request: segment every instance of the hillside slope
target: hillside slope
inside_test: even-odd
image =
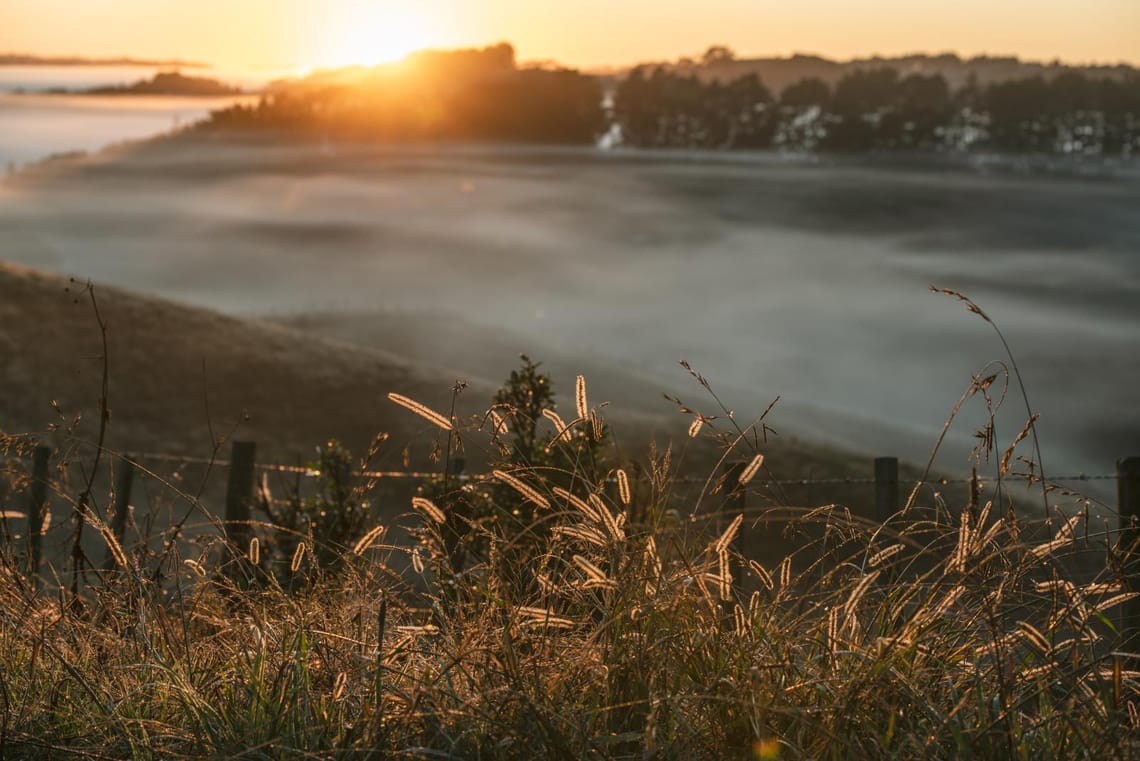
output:
[[[213,435],[257,440],[262,455],[285,461],[311,456],[314,446],[333,436],[359,452],[377,432],[386,431],[401,444],[431,430],[430,425],[392,404],[386,397],[395,390],[436,405],[448,404],[453,377],[413,366],[385,352],[351,347],[269,323],[241,319],[110,288],[95,287],[97,306],[107,326],[110,424],[106,444],[114,450],[210,455]],[[93,306],[83,284],[0,263],[0,431],[40,433],[59,444],[65,432],[47,433],[53,423],[67,427],[77,413],[83,416],[74,434],[89,441],[96,438],[102,367],[101,337]],[[484,406],[492,389],[475,382],[464,402]],[[387,457],[399,458],[398,448]]]

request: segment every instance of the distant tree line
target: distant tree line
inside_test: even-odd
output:
[[[942,75],[901,74],[894,68],[859,69],[846,74],[833,86],[812,77],[790,85],[776,98],[753,73],[728,82],[708,81],[660,67],[639,67],[618,85],[612,113],[626,144],[643,147],[732,148],[781,148],[809,151],[855,152],[881,150],[965,151],[984,150],[1125,156],[1140,153],[1140,73],[1121,78],[1097,78],[1070,71],[1051,78],[1034,77],[980,86],[974,79],[953,92]]]
[[[502,43],[485,49],[420,52],[398,65],[327,72],[272,86],[256,105],[237,106],[215,113],[205,129],[271,129],[324,137],[390,140],[443,139],[591,144],[606,132],[619,133],[622,144],[638,147],[724,149],[775,149],[839,152],[890,151],[995,151],[1124,156],[1140,154],[1140,72],[1101,76],[1075,71],[981,84],[974,77],[953,89],[942,74],[900,74],[898,68],[869,66],[850,70],[832,84],[820,78],[801,79],[775,95],[754,72],[724,80],[666,66],[635,67],[605,99],[601,80],[573,70],[517,66],[513,47]],[[713,47],[705,57],[704,68],[732,65],[731,50]]]
[[[158,72],[152,78],[140,81],[130,85],[99,87],[72,92],[96,95],[175,95],[198,96],[235,96],[245,94],[241,88],[231,86],[212,78],[183,75],[180,71]],[[57,92],[70,92],[65,89]]]
[[[481,49],[421,52],[395,66],[318,75],[272,88],[256,106],[238,106],[215,113],[205,128],[246,129],[270,128],[328,137],[391,140],[446,139],[571,143],[591,143],[605,129],[601,85],[595,78],[565,69],[518,68],[512,46],[503,44]]]

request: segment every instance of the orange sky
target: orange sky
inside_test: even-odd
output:
[[[0,51],[97,56],[178,57],[206,60],[224,69],[287,69],[389,60],[416,48],[478,45],[504,40],[514,43],[522,59],[550,59],[585,68],[698,54],[711,43],[727,44],[742,55],[781,55],[799,51],[839,58],[876,54],[954,51],[963,54],[1013,54],[1032,59],[1140,63],[1140,0],[667,0],[416,0],[1,0],[0,5]]]

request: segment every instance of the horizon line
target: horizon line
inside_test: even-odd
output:
[[[740,53],[733,50],[735,62],[775,61],[811,58],[839,64],[900,60],[919,57],[932,58],[953,57],[965,62],[980,60],[1011,60],[1021,64],[1048,67],[1089,68],[1127,68],[1140,69],[1140,60],[1066,60],[1059,56],[1051,58],[1024,57],[1016,53],[983,52],[967,54],[950,49],[936,50],[915,50],[898,53],[871,53],[862,55],[840,56],[797,49],[786,53]],[[178,66],[189,68],[223,70],[228,69],[302,69],[328,71],[356,67],[372,68],[380,64],[346,64],[338,66],[312,65],[298,62],[272,63],[267,62],[225,65],[199,59],[175,57],[167,58],[140,57],[128,54],[89,56],[79,54],[31,53],[24,51],[0,51],[0,66],[105,66],[116,65],[145,67]],[[649,65],[675,65],[687,60],[700,64],[702,52],[687,54],[678,54],[671,58],[651,58],[623,63],[570,64],[555,58],[532,56],[520,60],[521,64],[552,64],[585,72],[611,73]],[[428,46],[412,52],[400,60],[405,60],[419,53],[434,51],[442,52],[486,48],[505,43],[518,50],[515,44],[506,39],[493,42],[445,46]],[[27,59],[13,64],[8,59]],[[712,43],[705,50],[720,46]]]

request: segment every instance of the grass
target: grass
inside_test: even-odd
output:
[[[617,462],[600,407],[589,407],[584,382],[575,392],[577,418],[523,452],[513,434],[535,436],[516,407],[461,419],[396,395],[403,414],[428,418],[445,441],[445,455],[482,449],[500,456],[493,477],[463,483],[444,477],[425,485],[401,520],[414,540],[391,542],[396,523],[366,526],[356,535],[330,538],[302,527],[289,542],[277,526],[253,526],[258,541],[235,548],[214,531],[164,552],[145,544],[123,548],[112,571],[100,574],[81,594],[36,592],[22,574],[16,543],[5,547],[0,612],[0,756],[112,758],[787,758],[1129,758],[1140,756],[1139,676],[1113,621],[1134,596],[1121,581],[1125,559],[1108,534],[1089,526],[1087,516],[1055,514],[1049,527],[1021,518],[1008,502],[954,509],[928,493],[881,525],[835,505],[803,509],[784,502],[735,520],[733,495],[767,467],[763,417],[748,426],[722,414],[702,415],[676,450],[655,450],[641,463]],[[703,438],[724,447],[724,458],[752,462],[733,483],[717,467],[707,479],[690,479],[688,449]],[[740,538],[779,511],[780,553],[757,556]]]

